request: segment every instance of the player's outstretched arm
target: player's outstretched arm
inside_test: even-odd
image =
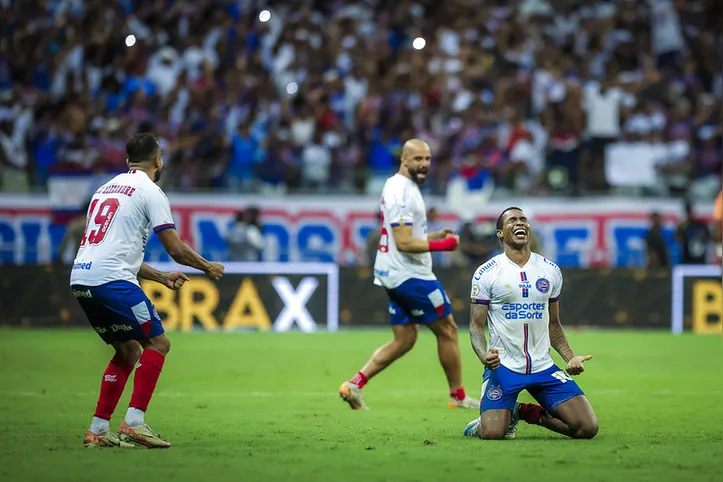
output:
[[[184,274],[180,272],[162,272],[143,262],[137,275],[141,278],[157,282],[171,289],[176,290],[181,288],[185,282],[190,279]]]
[[[210,262],[198,254],[179,237],[176,229],[166,229],[157,233],[158,236],[165,249],[174,261],[180,264],[198,269],[202,271],[211,279],[216,280],[220,279],[224,273],[224,266],[219,263]]]
[[[500,362],[498,353],[496,349],[488,350],[487,339],[484,331],[484,327],[487,319],[488,309],[488,305],[480,304],[472,304],[470,308],[470,338],[473,349],[483,365],[488,368],[495,369],[500,366]]]
[[[401,252],[408,253],[421,253],[433,251],[453,251],[457,247],[459,240],[459,236],[451,236],[441,240],[431,240],[431,241],[415,238],[412,234],[412,226],[408,224],[403,224],[391,227],[397,249]]]
[[[559,313],[559,302],[549,303],[549,330],[550,344],[560,355],[567,364],[566,371],[572,375],[578,375],[584,371],[584,362],[592,358],[592,355],[580,356],[575,356],[568,342],[563,328],[561,324]]]

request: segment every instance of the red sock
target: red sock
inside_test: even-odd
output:
[[[369,381],[367,377],[360,370],[350,381],[351,383],[355,384],[360,387],[358,388],[363,388],[368,382]]]
[[[143,351],[139,361],[139,365],[136,371],[134,382],[134,387],[129,406],[145,412],[149,404],[165,361],[165,356],[154,350],[148,349]]]
[[[462,387],[455,389],[450,389],[450,396],[456,400],[459,401],[463,400],[466,398],[466,394],[464,389],[465,388]]]
[[[544,408],[539,405],[534,404],[530,403],[520,403],[518,409],[518,413],[521,419],[525,421],[530,424],[537,425],[541,425],[543,415],[545,414]]]
[[[133,369],[133,365],[125,364],[121,362],[114,356],[111,360],[105,371],[102,379],[99,398],[94,416],[101,419],[109,421],[114,411],[123,392],[129,376]]]

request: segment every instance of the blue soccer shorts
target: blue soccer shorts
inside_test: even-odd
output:
[[[156,309],[140,287],[128,281],[114,281],[98,286],[71,285],[72,291],[92,326],[102,339],[108,344],[118,341],[139,340],[146,340],[163,334],[164,330]]]
[[[451,305],[448,297],[438,280],[409,279],[394,289],[387,289],[389,301],[390,323],[394,325],[419,324],[428,324],[447,316],[451,313]]]
[[[541,372],[529,374],[520,374],[501,366],[494,370],[485,369],[483,377],[483,391],[480,406],[480,413],[488,410],[503,409],[512,411],[518,396],[522,390],[527,390],[547,412],[551,412],[560,404],[576,396],[584,394],[575,381],[564,371],[554,365]]]

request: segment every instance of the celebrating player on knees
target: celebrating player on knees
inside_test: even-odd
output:
[[[480,417],[468,423],[464,435],[486,439],[509,439],[508,426],[517,417],[573,438],[593,438],[598,432],[597,419],[586,397],[570,375],[581,375],[590,356],[576,356],[567,341],[559,316],[559,300],[563,281],[562,272],[556,264],[531,251],[529,247],[530,225],[521,209],[513,207],[504,211],[497,220],[497,236],[502,240],[504,252],[478,268],[472,280],[470,333],[473,349],[485,367],[483,379]],[[522,390],[527,390],[542,406],[516,403],[516,399]],[[567,363],[566,370],[558,369],[549,352],[553,347]],[[490,342],[488,346],[484,331],[485,322],[489,324]]]
[[[366,409],[361,389],[373,377],[410,350],[416,342],[419,324],[429,327],[437,338],[439,358],[448,381],[450,397],[449,407],[478,408],[479,401],[467,396],[462,385],[461,364],[456,327],[451,312],[450,301],[432,271],[431,251],[451,251],[457,248],[459,239],[450,228],[427,234],[426,208],[419,186],[426,180],[431,158],[429,144],[413,138],[404,144],[399,172],[387,180],[383,188],[381,200],[382,225],[381,236],[374,267],[375,284],[385,287],[389,300],[389,309],[394,339],[376,350],[371,358],[355,376],[341,385],[338,393],[354,409]]]
[[[151,430],[143,419],[162,370],[170,345],[156,310],[139,286],[138,277],[158,282],[171,289],[180,289],[188,278],[180,272],[162,273],[141,262],[151,226],[170,256],[178,263],[199,269],[213,280],[219,280],[225,271],[222,265],[205,260],[180,239],[175,229],[168,199],[156,184],[163,169],[162,152],[155,139],[150,134],[138,134],[126,144],[129,172],[117,176],[96,191],[88,209],[86,227],[71,273],[70,282],[72,290],[92,326],[104,341],[116,350],[103,376],[96,411],[84,441],[85,447],[111,447],[140,445],[153,448],[167,448],[171,444]],[[110,431],[109,422],[136,362],[137,366],[129,408],[117,435]]]

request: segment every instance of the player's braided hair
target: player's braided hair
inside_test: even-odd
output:
[[[499,216],[496,222],[496,230],[501,230],[503,226],[503,217],[506,212],[513,210],[517,210],[522,211],[522,209],[521,208],[512,206],[505,209]]]

